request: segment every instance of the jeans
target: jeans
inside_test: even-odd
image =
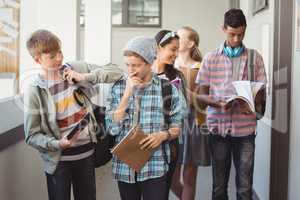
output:
[[[237,193],[237,200],[252,200],[252,190],[253,180],[254,164],[255,142],[255,135],[253,134],[248,136],[242,137],[234,137],[228,136],[224,137],[217,135],[212,135],[211,140],[212,163],[213,175],[213,185],[212,200],[228,200],[228,195],[227,191],[232,159],[236,170],[236,177],[235,177]]]
[[[163,176],[158,178],[150,179],[145,181],[133,183],[129,183],[123,182],[118,181],[118,186],[120,194],[121,200],[142,200],[140,199],[147,200],[165,200],[165,198],[167,187],[166,188],[167,179],[166,175]]]
[[[72,184],[73,190],[74,200],[96,200],[95,174],[94,163],[93,155],[88,157],[80,160],[74,161],[60,161],[54,174],[46,174],[48,193],[48,200],[70,200],[71,186]]]

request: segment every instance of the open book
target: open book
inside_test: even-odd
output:
[[[232,83],[236,93],[236,95],[229,96],[227,100],[226,99],[227,104],[233,103],[236,101],[243,101],[247,103],[249,107],[252,112],[256,112],[255,107],[256,106],[255,104],[256,100],[255,100],[259,95],[263,95],[263,94],[265,91],[265,83],[260,82],[240,81],[235,81]]]
[[[121,141],[111,150],[112,154],[114,154],[119,159],[128,165],[137,172],[140,171],[140,170],[151,157],[155,149],[147,149],[141,150],[141,145],[139,144],[141,140],[148,136],[142,131],[138,125],[133,127]]]

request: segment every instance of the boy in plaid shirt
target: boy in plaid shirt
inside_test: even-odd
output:
[[[180,133],[181,125],[185,103],[176,88],[172,85],[172,96],[169,128],[165,129],[164,125],[163,102],[161,80],[151,70],[151,66],[155,58],[156,47],[154,39],[142,37],[137,37],[128,42],[124,51],[124,59],[128,69],[128,77],[121,79],[114,84],[111,91],[110,107],[106,119],[108,129],[112,135],[116,135],[116,143],[118,143],[128,132],[134,124],[134,120],[136,113],[136,106],[135,102],[136,98],[140,98],[140,112],[139,125],[144,132],[148,137],[141,142],[141,148],[151,148],[156,149],[150,159],[140,171],[136,172],[116,157],[113,157],[113,174],[118,183],[120,194],[122,200],[139,200],[143,197],[143,200],[164,200],[167,191],[166,176],[168,169],[168,161],[170,157],[169,145],[165,145],[165,152],[162,144],[165,140],[167,142],[178,137]]]

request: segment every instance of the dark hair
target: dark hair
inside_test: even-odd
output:
[[[240,9],[233,8],[229,10],[224,14],[224,28],[227,28],[227,26],[234,27],[232,28],[237,28],[243,26],[247,26],[246,19],[246,18],[242,10]]]
[[[155,35],[155,39],[158,47],[163,47],[168,44],[173,40],[175,39],[179,40],[179,36],[174,32],[169,30],[161,30]],[[179,76],[179,75],[181,72],[179,70],[175,69],[173,64],[166,64],[164,74],[165,72],[166,77],[170,80],[172,80]],[[169,35],[171,36],[163,41],[162,41],[165,36],[170,33],[174,33],[174,35]]]
[[[188,26],[184,26],[180,29],[182,29],[188,32],[188,38],[189,40],[194,42],[194,45],[190,53],[191,58],[196,61],[201,62],[202,60],[202,55],[198,47],[199,45],[200,40],[199,38],[199,34],[192,28]]]

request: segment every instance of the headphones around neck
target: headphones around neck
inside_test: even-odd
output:
[[[238,57],[243,53],[245,48],[244,47],[243,45],[242,45],[238,47],[233,48],[229,46],[225,45],[224,46],[224,51],[226,55],[230,58],[234,57]]]

